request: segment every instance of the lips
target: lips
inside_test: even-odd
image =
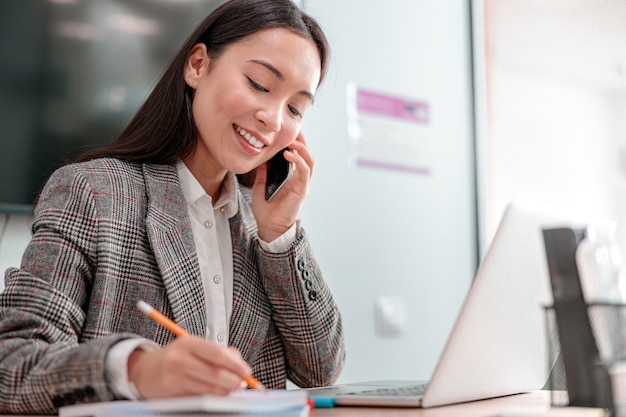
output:
[[[260,149],[264,147],[264,144],[244,129],[238,126],[235,126],[236,130],[240,135],[243,138],[252,146],[255,148]]]

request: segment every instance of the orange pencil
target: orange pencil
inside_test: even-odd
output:
[[[142,300],[138,300],[137,305],[138,309],[150,318],[170,331],[177,336],[185,336],[189,333],[173,321]],[[256,379],[252,376],[248,376],[244,378],[249,387],[259,390],[264,391],[267,389]]]

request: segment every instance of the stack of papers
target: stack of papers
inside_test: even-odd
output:
[[[246,390],[232,393],[228,396],[215,396],[207,395],[156,400],[118,401],[82,404],[60,407],[59,412],[59,417],[110,417],[133,416],[174,416],[183,414],[187,417],[196,415],[213,417],[224,416],[232,417],[239,415],[261,417],[277,416],[286,417],[307,417],[310,411],[307,402],[307,392],[299,390],[269,390],[265,392],[254,390]]]

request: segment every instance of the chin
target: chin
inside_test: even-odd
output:
[[[256,171],[257,168],[255,167],[236,167],[232,169],[229,169],[229,171],[237,175],[242,175]]]

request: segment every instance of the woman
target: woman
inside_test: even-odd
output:
[[[231,0],[209,15],[187,40],[131,123],[114,143],[54,172],[43,189],[34,210],[33,235],[19,267],[6,270],[6,289],[0,297],[0,413],[54,413],[61,406],[82,402],[208,394],[224,395],[243,386],[243,378],[253,375],[269,388],[284,388],[287,378],[303,388],[334,383],[341,370],[345,354],[340,315],[297,218],[308,189],[315,162],[299,129],[328,65],[328,44],[317,23],[288,0]],[[284,158],[294,166],[293,178],[268,202],[264,197],[266,161],[285,147]],[[175,339],[171,333],[143,316],[135,305],[142,299],[184,327],[191,335]],[[256,171],[256,177],[244,186],[236,176]]]

